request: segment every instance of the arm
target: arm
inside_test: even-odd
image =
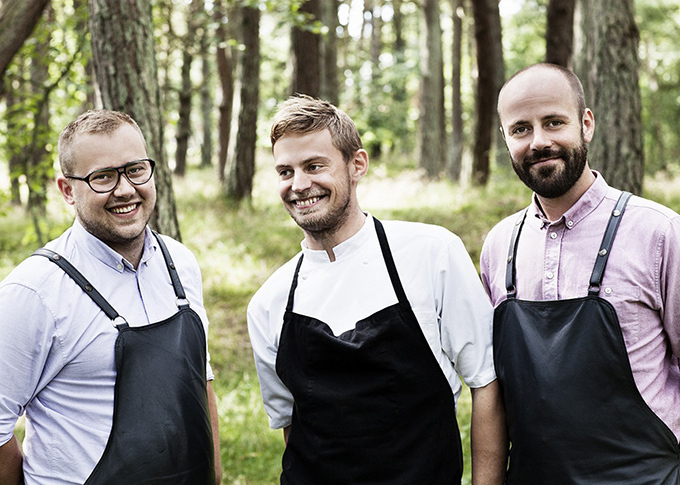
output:
[[[219,428],[219,419],[217,409],[216,397],[212,385],[212,381],[208,381],[207,384],[208,404],[211,421],[212,432],[213,438],[215,474],[216,478],[216,484],[220,484],[222,471],[221,462]]]
[[[283,431],[284,443],[287,445],[291,427],[290,425],[283,428]]]
[[[18,485],[23,483],[23,472],[22,468],[23,456],[18,440],[13,436],[9,441],[0,447],[0,483],[4,485]]]
[[[472,402],[471,437],[472,467],[472,485],[497,485],[503,483],[507,464],[508,442],[504,408],[501,400],[499,384],[496,380],[486,386],[479,388],[471,388]]]

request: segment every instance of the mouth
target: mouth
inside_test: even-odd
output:
[[[306,209],[312,207],[320,201],[325,195],[318,195],[316,196],[309,197],[298,199],[294,199],[288,201],[299,209]]]
[[[133,203],[135,204],[130,204],[123,206],[114,207],[107,209],[111,212],[118,215],[123,215],[131,213],[138,208],[141,204],[139,203]]]

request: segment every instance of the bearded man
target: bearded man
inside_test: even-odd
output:
[[[680,484],[680,297],[680,216],[666,207],[608,186],[601,174],[590,169],[586,148],[593,136],[595,122],[593,112],[586,107],[581,82],[571,71],[555,65],[539,64],[521,70],[507,81],[499,94],[498,109],[501,128],[516,174],[534,192],[530,207],[500,222],[488,235],[481,254],[482,281],[494,305],[494,360],[507,415],[508,434],[511,445],[507,484]]]

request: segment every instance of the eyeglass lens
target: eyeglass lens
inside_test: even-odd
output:
[[[89,183],[94,190],[107,192],[111,190],[117,185],[121,171],[124,172],[128,179],[132,184],[139,185],[146,183],[150,180],[152,173],[152,167],[150,161],[146,160],[139,160],[125,165],[124,167],[118,168],[103,169],[91,173],[89,179]]]

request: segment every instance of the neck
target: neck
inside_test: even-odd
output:
[[[334,248],[359,232],[365,223],[366,215],[359,208],[339,226],[327,230],[315,232],[304,230],[307,249],[316,250],[324,250],[328,255],[331,262],[335,261]]]
[[[595,181],[595,176],[586,164],[583,174],[571,188],[562,196],[554,198],[546,198],[536,194],[536,197],[546,217],[552,222],[559,220],[564,214],[568,210],[579,200]]]
[[[144,248],[144,232],[140,237],[136,238],[132,241],[122,244],[108,244],[111,248],[119,254],[137,270],[139,263],[140,263]]]

